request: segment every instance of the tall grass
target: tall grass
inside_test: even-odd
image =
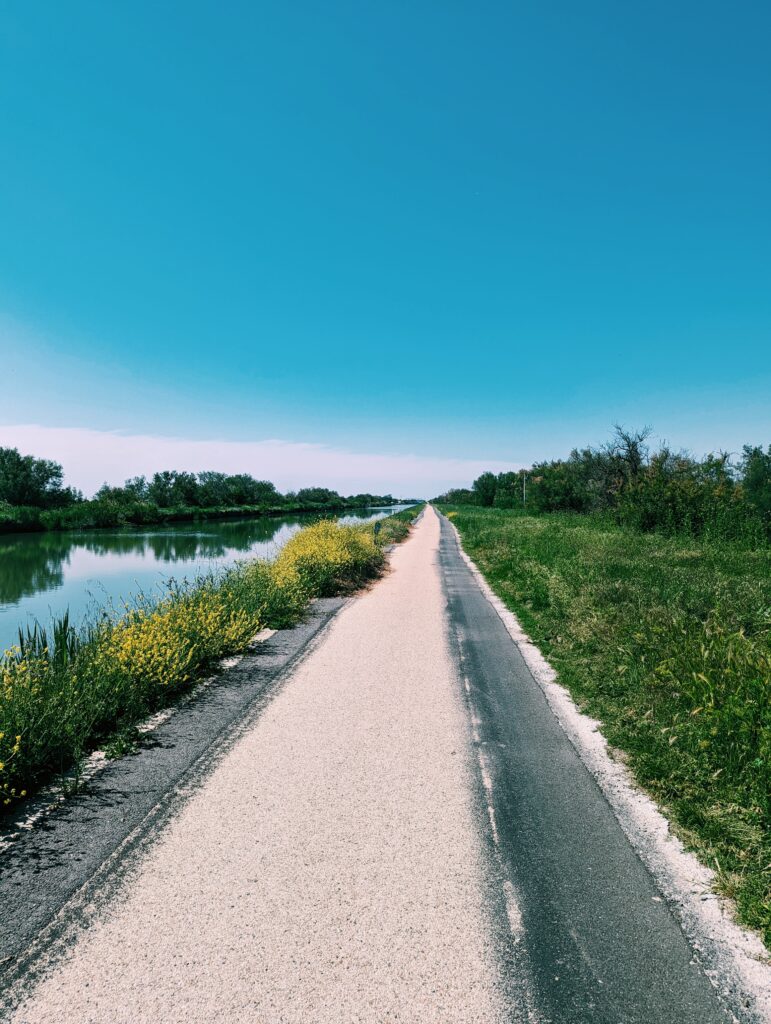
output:
[[[608,742],[625,753],[635,775],[665,808],[691,847],[717,871],[721,890],[735,898],[743,922],[762,930],[771,943],[771,551],[766,547],[750,551],[746,546],[643,534],[585,516],[562,513],[532,517],[510,511],[462,507],[454,517],[466,549],[504,601],[514,610],[584,709],[601,720]]]
[[[166,595],[156,602],[140,597],[120,615],[106,614],[76,631],[65,615],[49,633],[37,626],[22,633],[18,644],[0,658],[0,803],[6,807],[31,792],[47,779],[77,762],[85,753],[168,702],[227,655],[245,650],[261,628],[284,628],[298,622],[312,598],[350,592],[380,574],[384,563],[383,545],[405,535],[417,510],[409,510],[392,523],[386,519],[376,534],[372,525],[344,526],[324,520],[295,534],[273,562],[254,560],[220,573],[206,575],[186,586],[170,584]]]

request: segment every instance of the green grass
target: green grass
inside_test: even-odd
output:
[[[663,807],[687,845],[716,870],[720,890],[735,900],[741,920],[771,938],[771,551],[626,531],[591,517],[566,514],[527,516],[515,511],[457,506],[453,516],[467,552],[550,661],[583,710],[601,720],[608,743],[622,751],[635,776]]]
[[[119,615],[106,614],[76,631],[65,616],[55,623],[49,634],[37,627],[22,635],[18,646],[0,657],[0,810],[27,796],[53,776],[76,766],[87,752],[103,745],[109,757],[121,756],[136,744],[136,723],[161,706],[169,703],[215,667],[221,657],[246,650],[260,628],[286,628],[299,621],[312,598],[351,592],[379,575],[385,563],[384,546],[404,538],[418,507],[382,521],[377,534],[372,523],[345,527],[325,519],[295,534],[272,562],[253,560],[223,572],[206,575],[187,586],[170,585],[167,595],[157,602],[138,597]]]
[[[411,525],[425,508],[425,503],[419,503],[383,519],[379,521],[379,525],[375,525],[378,542],[384,546],[401,542],[408,535]]]

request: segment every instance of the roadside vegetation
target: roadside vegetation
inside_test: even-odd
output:
[[[385,564],[384,547],[403,539],[420,510],[417,506],[375,524],[346,527],[325,519],[295,534],[272,562],[253,560],[218,574],[209,574],[186,586],[170,584],[167,594],[158,602],[139,597],[119,615],[108,613],[80,629],[73,628],[65,615],[49,632],[37,627],[20,634],[19,644],[0,658],[0,803],[6,807],[35,790],[49,778],[76,765],[85,754],[103,744],[121,750],[121,740],[139,720],[168,703],[214,667],[222,657],[245,651],[261,628],[287,628],[300,620],[312,598],[351,592],[380,575]]]
[[[699,461],[665,452],[648,453],[642,435],[621,433],[602,450],[575,452],[568,460],[534,466],[526,479],[527,511],[522,508],[522,474],[516,474],[517,489],[489,473],[460,495],[462,504],[442,505],[460,531],[464,548],[547,657],[583,709],[602,722],[605,737],[666,812],[687,844],[716,870],[720,892],[735,899],[742,922],[760,930],[771,945],[771,547],[768,533],[771,504],[771,449],[747,447],[737,468],[722,456]]]
[[[616,426],[613,439],[597,448],[574,449],[567,458],[537,463],[525,470],[498,474],[484,473],[467,489],[455,489],[436,499],[446,503],[501,508],[526,508],[532,512],[568,511],[605,516],[612,522],[646,532],[734,541],[750,546],[764,545],[771,540],[771,446],[745,445],[737,462],[733,463],[727,453],[712,454],[700,459],[665,446],[651,452],[647,442],[651,430],[631,431]]]
[[[124,486],[114,487],[104,484],[89,501],[80,492],[64,485],[64,470],[58,463],[21,454],[16,449],[0,448],[0,532],[25,532],[43,530],[65,530],[132,525],[146,525],[202,519],[333,511],[397,504],[413,504],[415,499],[396,499],[391,495],[359,494],[345,497],[328,488],[310,487],[282,495],[270,481],[257,480],[248,474],[229,475],[213,471],[198,473],[167,471],[155,473],[151,479],[136,477],[125,481]]]

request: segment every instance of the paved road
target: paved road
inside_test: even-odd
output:
[[[544,1024],[716,1024],[727,1020],[678,927],[532,679],[503,625],[462,561],[450,526],[429,509],[411,538],[394,553],[391,574],[337,613],[314,648],[234,739],[166,818],[154,843],[115,852],[108,900],[61,915],[58,940],[42,951],[43,975],[13,1016],[15,1024],[186,1022],[540,1022]]]
[[[541,1018],[556,1024],[716,1024],[730,1019],[718,1005],[713,988],[695,962],[692,950],[616,820],[608,804],[554,716],[499,616],[484,596],[460,552],[455,530],[442,518],[440,559],[461,674],[468,683],[468,700],[494,818],[503,872],[514,890],[521,915],[521,936]]]

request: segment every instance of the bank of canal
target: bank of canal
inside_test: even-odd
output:
[[[103,607],[118,606],[139,593],[160,595],[168,579],[191,579],[203,572],[230,565],[241,559],[273,556],[298,530],[319,518],[319,514],[183,523],[147,528],[0,535],[0,653],[17,642],[19,628],[37,621],[45,626],[68,609],[74,625]],[[404,506],[355,511],[334,517],[343,522],[362,522],[382,518]]]

